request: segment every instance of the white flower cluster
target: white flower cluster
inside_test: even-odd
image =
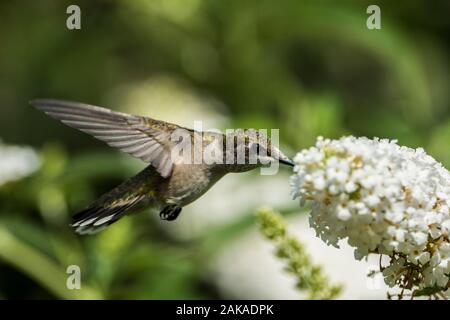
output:
[[[302,200],[313,200],[310,223],[320,237],[327,243],[338,247],[338,241],[346,238],[351,246],[355,247],[355,258],[359,260],[371,253],[385,254],[391,256],[391,264],[382,270],[387,284],[391,286],[398,284],[411,287],[411,284],[419,289],[435,287],[447,288],[449,284],[450,266],[450,173],[439,163],[421,149],[413,149],[397,145],[396,140],[357,138],[349,136],[335,141],[319,137],[315,146],[298,153],[294,160],[296,166],[291,180],[292,194]]]
[[[5,145],[0,141],[0,186],[8,182],[21,179],[29,175],[38,169],[40,165],[40,159],[38,155],[32,148],[28,147],[13,146],[9,145]]]

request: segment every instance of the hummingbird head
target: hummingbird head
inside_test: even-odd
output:
[[[234,155],[237,160],[236,168],[232,171],[246,171],[257,167],[270,165],[274,162],[278,161],[280,163],[291,166],[294,166],[294,162],[289,158],[276,146],[272,142],[261,130],[246,129],[248,130],[236,130],[234,133],[227,135],[227,139],[234,139]],[[239,156],[244,162],[239,162]]]
[[[261,165],[268,165],[272,163],[277,161],[282,164],[290,166],[295,166],[294,162],[288,157],[276,146],[272,143],[271,139],[264,134],[263,133],[259,133],[256,139],[254,138],[250,140],[249,146],[250,150],[256,149],[258,163]]]

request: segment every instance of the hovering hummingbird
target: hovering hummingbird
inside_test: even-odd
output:
[[[102,230],[126,215],[150,207],[159,209],[161,219],[171,221],[177,218],[183,207],[196,200],[212,187],[218,180],[228,173],[248,171],[262,166],[269,161],[282,163],[287,165],[294,166],[293,162],[260,133],[248,134],[246,130],[239,130],[225,134],[209,131],[201,132],[200,146],[202,151],[215,142],[215,148],[222,148],[228,140],[234,144],[222,154],[224,161],[207,164],[206,162],[195,162],[192,155],[184,156],[175,156],[174,149],[179,145],[173,137],[176,132],[178,136],[187,136],[191,143],[199,132],[170,123],[141,116],[136,116],[82,103],[54,100],[40,99],[29,102],[33,106],[69,126],[80,130],[149,164],[145,169],[102,196],[84,210],[74,215],[71,226],[80,234],[92,234]],[[237,159],[237,140],[243,141],[245,152],[244,163],[225,161],[225,158]],[[249,150],[255,148],[258,152],[256,162],[249,161],[250,154]]]

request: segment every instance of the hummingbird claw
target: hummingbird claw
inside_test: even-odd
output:
[[[182,208],[175,205],[169,205],[165,207],[164,207],[162,211],[160,213],[160,217],[162,220],[171,221],[175,220],[179,215],[182,209]]]

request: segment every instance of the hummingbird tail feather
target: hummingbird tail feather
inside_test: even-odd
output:
[[[127,214],[146,197],[142,195],[126,199],[117,203],[95,203],[88,208],[80,212],[73,217],[73,222],[71,225],[75,230],[76,233],[84,235],[85,234],[94,234],[101,231]]]
[[[148,177],[148,170],[144,170],[139,174],[127,180],[117,187],[109,192],[105,194],[84,210],[73,216],[72,226],[77,234],[94,234],[104,229],[121,218],[128,214],[136,211],[151,203],[151,198],[147,190],[145,177]]]

